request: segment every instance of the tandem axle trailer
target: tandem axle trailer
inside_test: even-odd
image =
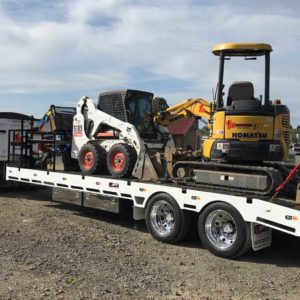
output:
[[[39,185],[53,188],[53,197],[55,201],[71,203],[86,207],[98,208],[118,212],[120,203],[124,201],[131,201],[133,208],[133,216],[135,220],[145,219],[149,231],[154,238],[160,241],[168,243],[176,243],[185,238],[191,229],[191,221],[196,214],[198,221],[198,232],[203,245],[211,252],[218,256],[234,258],[242,255],[251,248],[256,251],[272,245],[272,228],[295,236],[300,236],[300,203],[283,200],[279,198],[273,200],[256,198],[241,194],[237,195],[222,193],[222,191],[202,190],[186,186],[182,186],[169,182],[144,182],[133,179],[117,179],[101,176],[84,176],[79,173],[71,173],[56,171],[46,171],[27,168],[22,168],[7,166],[6,173],[7,180]]]

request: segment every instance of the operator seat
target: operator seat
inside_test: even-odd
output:
[[[253,109],[257,108],[261,106],[261,102],[257,99],[254,98],[254,88],[252,82],[246,81],[234,81],[230,86],[228,90],[227,105],[227,107],[231,110],[246,110]]]
[[[230,86],[228,90],[227,105],[228,106],[232,105],[233,100],[234,101],[245,100],[249,100],[254,98],[254,88],[252,83],[248,81],[234,81]]]

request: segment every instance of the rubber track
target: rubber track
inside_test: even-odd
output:
[[[253,166],[239,165],[223,164],[211,162],[202,162],[180,161],[175,164],[172,172],[174,180],[178,183],[196,187],[204,188],[208,188],[219,189],[223,191],[238,192],[247,192],[247,194],[259,195],[264,196],[268,196],[274,194],[275,190],[283,181],[283,175],[281,171],[274,166]],[[251,189],[253,190],[237,187],[229,187],[221,185],[213,184],[208,185],[207,183],[203,183],[203,184],[193,181],[193,170],[200,169],[205,170],[231,172],[239,173],[244,174],[263,175],[267,176],[268,180],[267,179],[268,185],[265,190]],[[188,177],[179,178],[175,176],[179,168],[184,168]]]

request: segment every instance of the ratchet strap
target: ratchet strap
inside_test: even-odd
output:
[[[271,199],[271,203],[273,201],[280,191],[282,191],[291,179],[295,176],[297,172],[300,167],[300,163],[298,163],[290,172],[288,176],[286,178],[284,182],[283,182],[276,188],[275,193]]]

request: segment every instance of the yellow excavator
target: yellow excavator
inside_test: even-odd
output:
[[[270,72],[270,53],[272,50],[271,46],[267,44],[241,43],[228,43],[224,44],[220,44],[213,48],[213,53],[220,57],[219,81],[217,89],[217,98],[214,102],[199,98],[195,99],[189,99],[171,107],[162,112],[159,112],[155,118],[155,123],[165,126],[177,121],[191,116],[208,120],[211,130],[211,135],[208,139],[204,141],[203,154],[204,158],[211,160],[236,161],[283,161],[287,159],[290,136],[290,122],[289,109],[278,100],[272,102],[269,100]],[[244,57],[249,60],[258,56],[265,56],[265,95],[264,100],[255,97],[253,84],[248,81],[243,81],[233,82],[228,89],[227,99],[225,103],[223,99],[224,93],[223,75],[224,73],[224,61],[233,57]]]
[[[178,120],[193,116],[197,118],[207,119],[210,127],[210,137],[203,142],[203,161],[180,161],[175,164],[173,170],[173,176],[185,178],[198,184],[219,186],[223,188],[230,188],[234,186],[236,190],[246,190],[264,194],[270,193],[273,188],[281,182],[289,172],[289,168],[280,163],[288,159],[288,150],[290,139],[290,122],[289,109],[278,100],[270,101],[270,54],[272,50],[271,45],[263,43],[223,43],[215,46],[212,51],[214,55],[219,56],[219,76],[215,100],[209,101],[200,98],[196,99],[189,99],[158,113],[154,119],[156,124],[166,126]],[[255,95],[253,83],[249,81],[235,81],[229,86],[226,99],[224,99],[224,71],[225,61],[238,57],[248,60],[253,60],[259,57],[264,57],[265,70],[264,75],[264,97]]]

